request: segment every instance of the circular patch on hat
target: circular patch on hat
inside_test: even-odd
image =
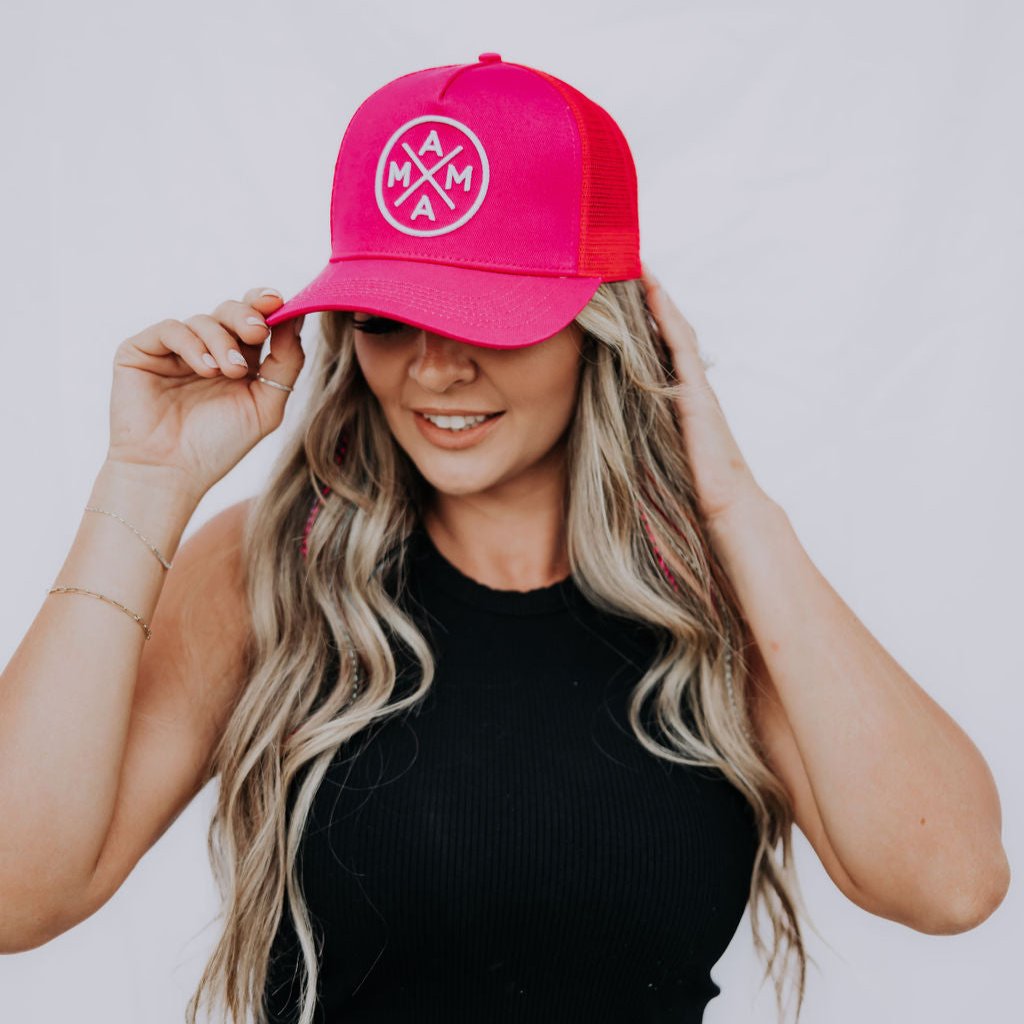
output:
[[[382,149],[375,176],[375,194],[378,207],[387,221],[404,234],[416,236],[436,236],[452,231],[464,224],[477,212],[487,192],[489,177],[489,165],[483,146],[473,131],[459,121],[439,115],[426,115],[408,121],[395,132]]]

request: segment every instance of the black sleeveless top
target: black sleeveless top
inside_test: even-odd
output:
[[[425,702],[358,735],[336,756],[318,791],[299,853],[304,890],[316,930],[323,938],[317,1021],[327,1024],[476,1024],[480,1022],[697,1023],[719,988],[709,974],[735,933],[747,903],[757,837],[749,803],[718,771],[683,767],[655,757],[638,744],[625,717],[629,691],[655,655],[657,635],[646,625],[600,611],[585,601],[571,578],[531,591],[494,590],[468,577],[443,557],[421,525],[414,534],[405,605],[427,637],[437,658],[437,673]],[[299,950],[286,904],[272,950],[265,993],[272,1024],[297,1021]],[[398,645],[399,691],[412,690],[414,659]]]

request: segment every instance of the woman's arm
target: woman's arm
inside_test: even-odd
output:
[[[985,919],[1005,896],[1011,875],[1002,842],[999,798],[991,772],[972,741],[879,644],[819,572],[800,543],[785,512],[758,485],[735,440],[707,377],[693,327],[645,265],[645,298],[670,357],[676,390],[675,406],[701,512],[711,540],[734,587],[764,662],[758,677],[768,699],[755,706],[756,722],[767,731],[769,759],[775,762],[794,799],[799,824],[806,827],[831,876],[863,907],[931,934],[965,930]]]
[[[1001,811],[997,790],[987,763],[969,737],[887,652],[822,576],[801,544],[784,510],[760,491],[747,500],[737,502],[709,523],[714,545],[735,588],[769,674],[773,694],[782,705],[830,845],[855,886],[890,917],[933,934],[963,931],[983,921],[1003,901],[1011,873],[1001,839]]]

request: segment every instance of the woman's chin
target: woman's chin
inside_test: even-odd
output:
[[[467,467],[461,471],[453,471],[446,467],[437,465],[438,460],[434,457],[417,461],[417,465],[424,479],[435,491],[452,496],[462,496],[480,493],[490,488],[497,481],[492,466],[487,471],[473,472]]]

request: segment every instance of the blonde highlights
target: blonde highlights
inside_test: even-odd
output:
[[[323,335],[311,368],[311,399],[247,517],[244,539],[245,584],[251,620],[239,697],[210,761],[208,774],[220,783],[208,840],[211,862],[222,897],[223,931],[186,1010],[189,1024],[207,1003],[232,1024],[264,1019],[263,995],[272,941],[287,909],[301,948],[301,1024],[313,1024],[321,942],[304,901],[298,863],[299,846],[317,788],[338,750],[373,723],[417,705],[429,692],[435,673],[434,654],[418,627],[391,595],[404,576],[406,544],[429,495],[425,480],[395,439],[356,362],[351,313],[333,310],[322,315]],[[747,713],[752,679],[745,654],[753,641],[741,608],[703,528],[675,407],[670,367],[639,280],[604,283],[576,319],[584,339],[578,400],[566,438],[568,556],[574,580],[585,598],[598,607],[650,623],[665,637],[661,652],[633,688],[628,720],[637,739],[652,755],[675,763],[719,769],[752,807],[759,838],[749,896],[754,943],[773,979],[780,1019],[789,964],[795,959],[796,1020],[803,1001],[807,957],[801,936],[791,841],[793,811],[785,789],[760,752]],[[396,664],[389,637],[400,639],[422,668],[417,686],[402,699],[396,698]],[[651,707],[657,729],[646,731],[641,712]],[[769,941],[761,937],[761,913],[770,919]],[[310,524],[312,500],[321,502]]]

